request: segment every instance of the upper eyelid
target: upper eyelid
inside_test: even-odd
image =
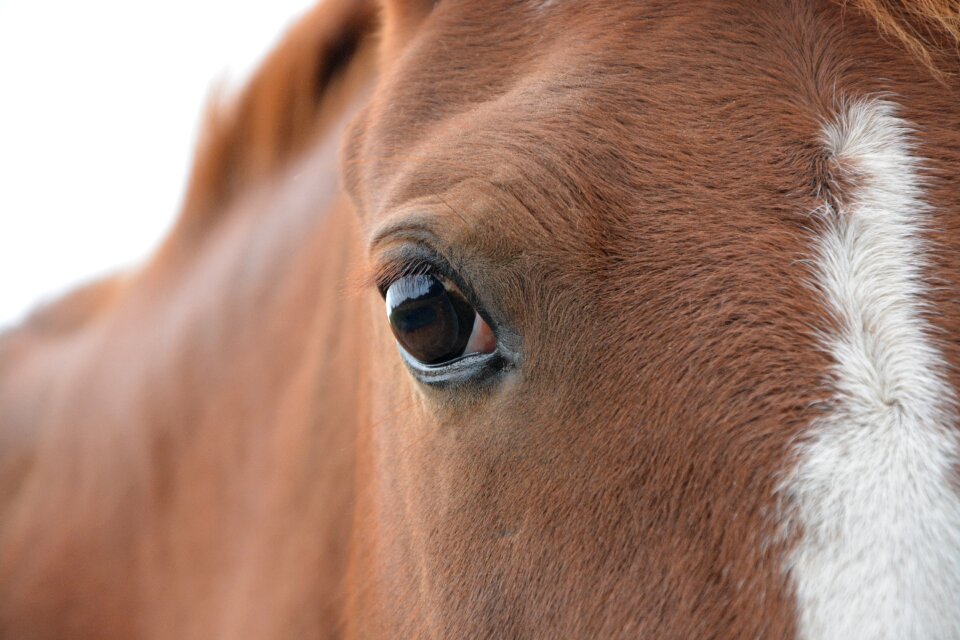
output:
[[[410,242],[392,251],[388,250],[380,259],[380,266],[375,274],[376,284],[381,293],[397,278],[416,273],[429,273],[447,279],[471,299],[471,304],[477,304],[473,288],[450,258],[432,246],[417,242]]]
[[[430,256],[439,256],[445,259],[443,252],[437,248],[442,245],[435,234],[430,229],[428,225],[422,223],[422,217],[415,220],[407,219],[382,225],[374,231],[367,242],[366,256],[360,269],[351,280],[354,284],[353,289],[358,290],[377,288],[382,294],[384,287],[389,285],[391,277],[399,277],[411,259],[407,247],[416,246],[428,248]]]
[[[383,225],[374,232],[368,244],[368,264],[373,265],[373,282],[379,287],[383,282],[383,275],[397,275],[402,269],[391,269],[391,263],[411,262],[420,259],[432,264],[442,275],[450,277],[460,288],[465,283],[457,281],[466,267],[466,262],[461,254],[442,240],[439,234],[432,229],[438,222],[431,216],[419,215]]]

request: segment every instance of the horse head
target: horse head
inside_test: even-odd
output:
[[[960,500],[956,485],[960,310],[956,305],[960,146],[950,47],[957,32],[950,3],[704,2],[388,0],[323,4],[295,28],[240,95],[211,109],[180,222],[145,266],[55,305],[0,343],[0,443],[15,443],[0,460],[0,633],[23,637],[692,638],[960,638]]]

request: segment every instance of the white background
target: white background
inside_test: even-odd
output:
[[[182,197],[203,104],[217,82],[236,87],[289,25],[315,0],[164,0],[0,0],[0,329],[17,320],[35,304],[92,277],[144,259],[173,222]]]

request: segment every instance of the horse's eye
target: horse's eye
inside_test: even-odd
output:
[[[439,365],[473,353],[492,353],[496,347],[496,339],[491,329],[453,284],[433,275],[413,275],[401,277],[391,284],[386,293],[386,306],[393,333],[401,346],[416,360],[427,365]]]

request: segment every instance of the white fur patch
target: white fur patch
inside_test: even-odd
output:
[[[932,331],[924,316],[924,246],[920,235],[930,211],[922,199],[918,160],[911,155],[910,130],[890,102],[874,99],[849,104],[823,131],[828,154],[854,176],[852,191],[839,211],[824,203],[825,232],[818,238],[814,266],[816,282],[836,323],[835,334],[824,328],[823,343],[836,361],[829,381],[835,395],[827,416],[814,423],[798,451],[798,466],[782,486],[794,518],[790,524],[800,540],[786,562],[796,590],[801,638],[811,639],[960,639],[960,497],[950,483],[959,448],[954,425],[954,393],[945,381],[945,362],[931,339]]]

